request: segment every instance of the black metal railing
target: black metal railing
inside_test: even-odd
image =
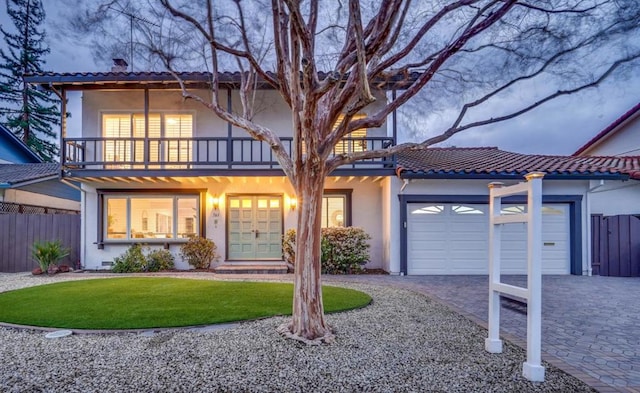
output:
[[[218,137],[166,138],[102,137],[86,137],[82,138],[64,138],[61,161],[65,167],[75,169],[107,169],[111,170],[142,169],[188,169],[192,168],[235,169],[276,169],[280,167],[268,144],[246,137],[236,137],[230,138]],[[393,137],[348,137],[341,140],[334,148],[333,155],[381,149],[394,145]],[[393,163],[392,157],[363,160],[348,164],[347,168],[389,168]],[[293,138],[281,138],[285,149],[290,155],[292,151]]]

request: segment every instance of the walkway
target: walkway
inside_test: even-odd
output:
[[[584,380],[601,391],[640,392],[640,278],[589,277],[583,276],[543,276],[543,298],[542,347],[544,359],[562,368],[562,361],[571,367],[563,367],[575,376]],[[459,310],[486,326],[488,311],[488,276],[409,276],[405,277],[364,275],[362,276],[326,277],[327,280],[361,281],[391,285],[413,290],[435,297]],[[526,316],[503,307],[501,314],[501,331],[515,336],[515,343],[526,347]],[[502,277],[504,281],[526,287],[525,276]]]

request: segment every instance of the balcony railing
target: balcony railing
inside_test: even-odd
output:
[[[120,170],[143,169],[156,170],[189,169],[278,169],[281,168],[268,144],[247,137],[236,137],[230,138],[216,137],[167,138],[99,137],[86,137],[84,138],[64,138],[61,161],[65,168],[76,170]],[[388,147],[394,144],[393,137],[359,137],[357,138],[343,138],[334,149],[333,154],[338,154],[374,150]],[[392,168],[394,161],[392,157],[356,161],[341,168],[361,169]],[[281,138],[286,151],[291,155],[293,138]]]

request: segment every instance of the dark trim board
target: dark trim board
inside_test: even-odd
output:
[[[423,173],[425,172],[411,172],[403,170],[400,174],[400,179],[416,179],[420,180],[429,179],[479,179],[486,180],[490,179],[497,180],[517,180],[522,181],[526,173],[471,173],[449,172]],[[587,174],[571,173],[547,173],[544,177],[545,180],[598,180],[602,179],[607,180],[628,180],[630,175],[621,173],[610,173],[602,172],[600,173]]]
[[[464,203],[489,204],[489,195],[418,195],[398,194],[400,205],[400,273],[404,275],[408,274],[408,238],[407,233],[408,229],[407,208],[409,203]],[[570,250],[570,273],[573,275],[582,275],[582,238],[581,234],[582,222],[582,195],[543,195],[542,200],[543,203],[563,203],[569,205]],[[521,195],[503,198],[503,203],[526,203],[526,196]]]
[[[215,176],[236,177],[285,176],[281,169],[251,168],[246,168],[240,169],[236,168],[230,169],[226,166],[223,168],[198,168],[179,170],[163,170],[159,169],[155,170],[139,169],[115,170],[89,169],[75,169],[71,167],[64,168],[63,173],[63,178],[72,178],[73,180],[80,181],[84,178],[99,178],[104,177],[117,178],[140,177],[200,177]],[[348,167],[343,168],[339,168],[330,173],[329,176],[394,176],[395,172],[393,168],[374,167],[370,168],[356,167]]]

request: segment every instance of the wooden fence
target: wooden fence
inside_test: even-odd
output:
[[[609,216],[605,217],[601,215],[591,215],[592,241],[592,267],[594,275],[622,277],[640,277],[640,216],[630,215]]]
[[[74,214],[10,214],[0,214],[0,272],[18,272],[29,271],[38,266],[31,256],[32,245],[36,241],[51,241],[60,240],[64,247],[70,247],[70,255],[59,262],[75,268],[80,258],[80,215]]]

